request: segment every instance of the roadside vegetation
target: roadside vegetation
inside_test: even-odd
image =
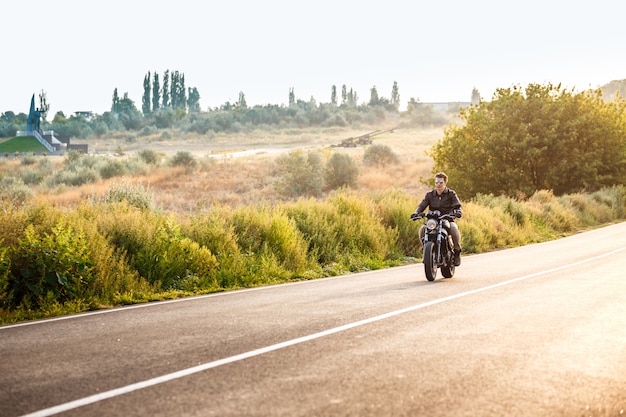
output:
[[[450,127],[403,127],[376,138],[373,145],[348,149],[329,146],[357,132],[397,126],[393,117],[383,112],[381,124],[257,130],[214,134],[210,147],[175,130],[156,131],[130,143],[113,134],[100,145],[112,151],[104,155],[85,155],[70,151],[63,157],[24,155],[0,158],[0,324],[135,303],[330,276],[395,266],[420,260],[419,225],[408,220],[424,192],[432,188],[432,173],[445,169],[450,176],[450,187],[458,192],[464,204],[464,216],[459,223],[464,253],[477,253],[543,241],[626,219],[626,130],[623,100],[604,103],[595,93],[578,94],[550,86],[529,86],[527,90],[501,90],[491,103],[481,102],[462,111],[459,118],[449,117]],[[237,158],[230,156],[234,151],[259,148],[258,154]]]
[[[397,189],[366,195],[350,190],[337,191],[324,200],[307,198],[271,205],[251,205],[234,208],[219,205],[189,214],[167,213],[151,207],[149,189],[117,187],[105,199],[87,200],[72,209],[44,204],[14,206],[3,204],[0,220],[0,322],[6,323],[134,303],[329,276],[388,267],[416,261],[420,256],[418,225],[409,221],[409,215],[415,209],[416,197]],[[552,239],[584,229],[624,219],[626,210],[626,186],[616,186],[588,194],[553,195],[550,191],[539,191],[525,201],[505,197],[479,196],[466,203],[464,219],[459,223],[465,253],[475,253]]]

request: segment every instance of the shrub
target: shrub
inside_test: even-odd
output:
[[[26,185],[35,185],[40,183],[43,181],[43,177],[41,173],[37,170],[29,169],[25,170],[20,171],[19,176]]]
[[[172,158],[170,162],[171,165],[174,166],[184,167],[188,170],[192,170],[197,164],[197,162],[191,153],[187,151],[178,151]]]
[[[363,158],[363,163],[368,166],[377,166],[384,167],[388,165],[395,164],[399,163],[399,157],[386,145],[376,144],[367,148],[364,153]]]
[[[153,204],[153,192],[149,187],[145,187],[140,184],[133,184],[126,180],[112,183],[107,193],[104,197],[104,201],[107,203],[118,203],[125,202],[132,206],[142,210],[147,210],[152,208]]]
[[[381,223],[376,211],[376,207],[371,201],[346,193],[340,193],[330,198],[327,202],[318,202],[313,200],[301,201],[288,205],[285,209],[289,216],[293,219],[309,245],[309,253],[320,265],[325,270],[329,271],[333,274],[348,270],[353,271],[376,267],[380,267],[381,261],[387,259],[394,254],[395,242],[398,234],[393,230],[387,228]]]
[[[0,246],[0,305],[5,304],[5,301],[8,301],[9,277],[11,261],[7,253],[7,248]],[[4,243],[0,238],[0,244]]]
[[[52,293],[55,300],[62,303],[79,297],[84,290],[96,277],[93,273],[93,268],[89,256],[88,241],[83,230],[77,229],[61,221],[48,232],[37,232],[32,225],[27,226],[24,237],[20,243],[21,247],[15,259],[11,269],[16,280],[11,280],[10,285],[16,301],[25,301],[40,306],[48,293]]]
[[[324,177],[325,179],[326,186],[331,189],[336,189],[342,187],[347,187],[356,188],[358,175],[358,169],[352,158],[349,156],[344,154],[334,153],[327,163]]]
[[[52,175],[44,179],[44,183],[48,186],[62,185],[73,186],[77,186],[97,182],[100,178],[99,174],[92,168],[81,166],[76,166],[56,172]]]
[[[159,157],[158,153],[153,150],[149,149],[145,149],[140,151],[138,155],[142,161],[143,160],[146,164],[153,165],[158,165],[159,163]]]
[[[24,165],[32,165],[36,163],[37,162],[37,158],[35,156],[29,155],[25,155],[21,160],[21,164]]]
[[[419,230],[420,224],[410,220],[410,215],[415,210],[416,204],[414,198],[407,194],[398,190],[391,190],[372,197],[377,206],[377,212],[381,219],[381,223],[387,228],[397,233],[397,248],[398,256],[411,256],[409,257],[421,256],[421,243],[419,237]]]
[[[8,203],[17,206],[22,205],[32,197],[33,193],[30,187],[26,185],[22,179],[18,177],[0,177],[0,201]]]
[[[277,189],[282,193],[288,196],[294,197],[305,196],[317,196],[321,195],[323,180],[322,164],[320,155],[314,152],[310,152],[305,156],[302,151],[296,150],[284,155],[279,156],[276,161],[275,169],[280,177],[276,184]]]
[[[125,175],[127,173],[127,169],[123,162],[116,159],[107,159],[101,167],[100,165],[99,172],[103,179],[108,179]]]
[[[272,274],[288,278],[303,272],[307,264],[307,250],[308,246],[293,220],[288,217],[286,213],[279,209],[273,210],[267,207],[246,207],[233,212],[232,221],[234,231],[237,237],[237,242],[243,253],[247,255],[251,262],[252,272],[258,274],[269,280],[275,279]]]

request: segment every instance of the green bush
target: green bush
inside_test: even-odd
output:
[[[317,196],[321,195],[323,180],[322,162],[319,154],[315,152],[309,152],[306,156],[301,150],[296,150],[284,155],[279,156],[276,161],[275,170],[280,178],[276,184],[277,189],[284,194],[291,197],[310,196]]]
[[[159,164],[159,156],[157,152],[153,150],[149,149],[144,149],[139,152],[138,155],[142,161],[143,160],[146,164],[152,165],[156,165],[155,166]]]
[[[11,260],[7,253],[8,249],[5,247],[0,246],[0,306],[4,305],[6,300],[8,300],[9,279]],[[0,244],[3,244],[2,240],[0,240]]]
[[[397,233],[396,248],[397,257],[409,256],[410,257],[421,257],[421,244],[419,236],[419,228],[422,224],[410,220],[410,216],[415,210],[417,203],[413,197],[405,193],[398,190],[389,190],[372,197],[377,206],[377,211],[383,225],[387,228]]]
[[[391,148],[386,145],[379,144],[375,144],[367,148],[364,153],[363,158],[363,163],[367,166],[377,166],[384,167],[390,165],[399,163],[399,157],[393,152]]]
[[[0,177],[0,201],[8,203],[17,206],[24,204],[32,197],[33,193],[32,189],[27,185],[24,182],[20,177]]]
[[[100,176],[104,179],[109,179],[115,177],[119,177],[124,175],[128,172],[127,168],[123,162],[119,160],[115,159],[107,159],[99,168]]]
[[[375,205],[367,199],[363,199],[351,194],[341,193],[331,197],[327,202],[319,202],[312,200],[303,200],[287,205],[285,209],[288,215],[293,218],[298,228],[302,233],[309,246],[309,253],[323,269],[331,274],[348,271],[354,271],[381,267],[383,261],[390,258],[394,254],[396,232],[384,226],[377,214]]]
[[[112,182],[108,191],[103,200],[108,204],[125,202],[132,206],[142,210],[147,210],[153,208],[153,192],[151,189],[140,184],[132,184],[127,180],[123,180],[118,182]]]
[[[284,278],[288,278],[302,273],[307,265],[307,245],[296,225],[282,210],[274,210],[267,207],[248,207],[237,210],[233,213],[232,222],[238,245],[250,261],[250,266],[254,266],[254,273],[270,278],[259,266],[264,265],[274,274],[278,274]]]
[[[326,186],[331,189],[336,189],[342,187],[356,188],[358,176],[358,168],[353,160],[350,156],[344,154],[334,153],[327,163],[324,177]]]
[[[166,222],[160,226],[136,255],[134,264],[141,276],[145,277],[150,283],[157,284],[163,290],[177,289],[190,290],[201,288],[214,290],[218,289],[216,268],[218,264],[216,259],[207,248],[202,246],[188,238],[181,236],[175,224]]]
[[[190,152],[186,151],[178,151],[172,158],[170,162],[171,166],[175,166],[182,167],[186,168],[188,170],[192,170],[196,167],[197,163],[196,159],[193,156]]]
[[[220,288],[239,288],[245,286],[245,277],[248,272],[246,264],[246,256],[242,254],[232,220],[233,213],[231,208],[215,207],[210,213],[201,213],[194,215],[181,225],[182,233],[206,248],[215,256],[219,264],[218,277]]]
[[[48,187],[53,187],[58,185],[79,186],[96,182],[100,179],[99,174],[93,168],[81,166],[77,166],[71,168],[58,171],[44,179],[44,184]]]
[[[25,155],[21,160],[21,164],[24,165],[32,165],[36,163],[37,162],[37,158],[35,156],[31,155]]]
[[[61,221],[48,232],[38,233],[32,225],[27,226],[23,239],[20,243],[20,249],[12,264],[13,277],[11,281],[11,290],[15,299],[21,302],[28,302],[40,307],[49,292],[53,294],[55,300],[62,303],[80,297],[85,287],[95,280],[92,263],[89,256],[88,240],[83,230],[77,229]]]

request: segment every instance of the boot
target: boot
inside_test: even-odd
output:
[[[456,267],[460,266],[461,262],[461,255],[460,257],[462,250],[460,249],[454,251],[454,263],[455,267]]]

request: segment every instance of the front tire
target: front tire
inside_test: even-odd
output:
[[[434,242],[429,241],[425,243],[423,256],[423,260],[425,272],[426,277],[428,281],[433,281],[436,277],[437,272],[435,246]]]
[[[453,277],[455,272],[455,268],[454,264],[450,264],[446,265],[443,265],[441,269],[443,277],[446,278],[451,278]]]

